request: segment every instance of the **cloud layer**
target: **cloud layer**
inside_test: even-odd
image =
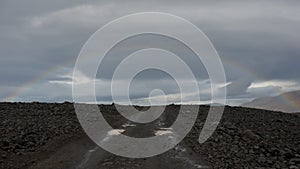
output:
[[[287,91],[299,89],[299,83],[300,43],[300,14],[299,10],[300,2],[295,0],[287,1],[280,0],[252,1],[192,1],[187,2],[161,1],[144,2],[136,1],[125,2],[121,1],[109,1],[105,2],[76,0],[72,1],[63,0],[45,1],[28,0],[24,1],[6,0],[0,2],[0,76],[1,80],[0,91],[0,99],[5,100],[30,101],[36,100],[43,101],[62,101],[71,99],[71,88],[70,75],[79,52],[85,42],[97,29],[116,18],[137,12],[152,11],[165,12],[180,16],[187,19],[204,31],[214,44],[224,64],[228,83],[228,96],[230,104],[238,104],[253,98],[272,95]],[[142,91],[149,91],[151,87],[160,87],[166,90],[165,92],[174,98],[178,92],[171,79],[151,71],[143,75],[132,85],[139,89],[131,93],[132,98],[141,101],[150,94]],[[120,45],[117,53],[110,57],[103,69],[112,73],[111,65],[117,64],[117,59],[146,42],[142,39],[136,39],[127,43],[128,47]],[[191,67],[198,70],[197,76],[199,81],[199,86],[202,92],[209,90],[208,77],[202,65],[188,57],[185,61],[190,63]],[[98,77],[100,89],[99,100],[110,103],[109,84],[109,72],[102,77]],[[175,47],[174,42],[158,37],[148,37],[148,42],[176,50],[183,55],[190,56],[184,49]],[[209,93],[206,92],[204,98],[209,99]],[[186,102],[192,102],[191,97],[187,97]],[[167,82],[159,83],[162,78]],[[149,84],[149,79],[153,84]],[[150,85],[142,85],[146,83]]]

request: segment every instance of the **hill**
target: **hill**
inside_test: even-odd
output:
[[[300,106],[300,91],[292,91],[294,92],[289,92],[273,97],[269,97],[259,98],[252,101],[248,103],[243,104],[242,107],[246,107],[263,109],[270,110],[286,112],[290,113],[299,112]]]

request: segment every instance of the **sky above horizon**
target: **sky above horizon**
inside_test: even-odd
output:
[[[0,101],[34,101],[51,102],[72,101],[72,74],[76,59],[83,45],[94,32],[109,22],[122,16],[139,12],[165,12],[185,18],[202,30],[213,43],[224,65],[227,81],[227,92],[228,104],[237,105],[257,98],[277,95],[284,92],[300,90],[299,64],[300,60],[300,10],[300,0],[267,0],[239,1],[235,0],[219,1],[153,1],[149,2],[133,1],[126,2],[122,1],[58,0],[49,1],[39,0],[26,0],[22,1],[10,0],[0,0],[0,7],[0,97]],[[190,54],[184,48],[176,47],[176,43],[167,38],[152,36],[128,40],[127,44],[121,44],[115,48],[117,52],[111,54],[103,65],[102,72],[108,72],[98,76],[96,80],[97,86],[97,100],[104,103],[111,103],[110,84],[110,78],[114,66],[122,55],[129,54],[133,48],[146,43],[157,45],[167,48],[171,46],[176,51],[186,57],[186,61],[195,72],[203,103],[209,102],[210,86],[208,77],[203,66],[189,58]],[[179,92],[174,80],[167,74],[154,70],[149,70],[140,73],[132,82],[130,97],[137,103],[146,103],[150,91],[155,88],[161,88],[171,98],[171,102],[178,102]],[[190,93],[183,93],[185,103],[195,103]],[[83,74],[77,81],[88,83],[92,82],[92,78]],[[156,95],[152,98],[158,103],[162,99],[160,95]],[[185,79],[184,83],[189,84],[191,79]],[[124,84],[120,78],[118,84]],[[120,92],[120,99],[124,94]],[[173,29],[181,29],[179,26]],[[224,86],[220,83],[220,88]]]

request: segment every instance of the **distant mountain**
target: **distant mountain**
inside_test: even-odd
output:
[[[248,103],[243,104],[242,107],[247,107],[263,109],[279,111],[292,113],[293,112],[299,112],[300,110],[300,91],[292,91],[294,92],[289,92],[273,97],[269,97],[259,98],[252,101]]]

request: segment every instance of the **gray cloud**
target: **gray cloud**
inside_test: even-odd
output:
[[[4,98],[29,83],[28,87],[16,96],[20,100],[39,99],[45,101],[54,101],[59,98],[63,99],[70,98],[71,87],[58,84],[49,83],[50,80],[63,80],[58,76],[67,74],[71,71],[76,58],[82,46],[92,33],[108,22],[121,16],[135,12],[152,11],[166,12],[181,16],[189,20],[205,32],[214,44],[224,63],[227,79],[232,82],[228,89],[230,98],[252,98],[264,95],[269,96],[272,92],[268,89],[262,88],[257,92],[247,89],[252,82],[257,82],[275,80],[293,81],[300,82],[298,65],[300,61],[300,50],[299,46],[300,38],[298,31],[300,27],[300,2],[296,0],[286,1],[281,0],[251,1],[191,1],[187,2],[161,1],[144,2],[136,1],[127,2],[119,1],[108,1],[104,2],[75,0],[76,1],[59,0],[47,1],[28,0],[24,1],[6,0],[0,2],[0,66],[1,89],[0,98]],[[155,37],[148,37],[152,45],[163,46],[183,55],[199,79],[207,79],[207,74],[200,63],[193,60],[191,55],[182,48],[176,48],[176,42],[166,40]],[[118,54],[121,57],[132,50],[141,48],[145,42],[141,39],[131,42],[131,47],[121,47]],[[118,60],[118,56],[114,60],[107,60],[107,64],[102,67],[107,72],[101,78],[110,78],[113,66]],[[134,98],[144,97],[146,93],[132,93]],[[144,80],[156,78],[155,74],[144,76]],[[41,93],[32,89],[33,85],[40,86]],[[172,86],[169,93],[176,93]],[[56,91],[60,91],[58,95],[50,95]],[[277,91],[281,91],[279,86],[274,85]],[[140,87],[139,91],[149,91]],[[30,84],[31,80],[35,84]]]

